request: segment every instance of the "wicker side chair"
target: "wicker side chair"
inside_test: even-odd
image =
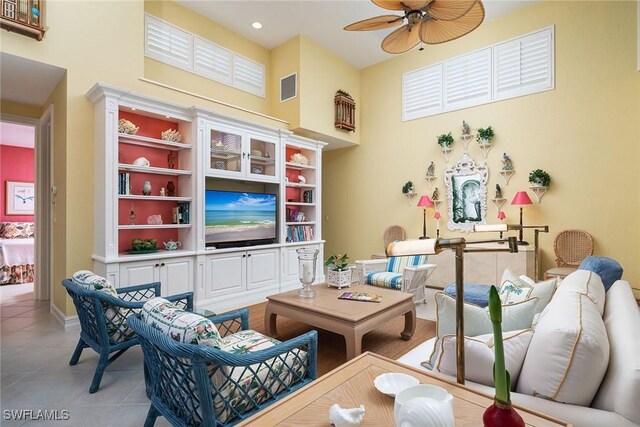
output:
[[[556,258],[557,267],[550,269],[545,272],[545,279],[556,277],[562,279],[575,271],[584,258],[593,255],[594,247],[592,236],[588,232],[581,230],[573,229],[571,230],[564,230],[557,234],[554,240],[554,250]]]
[[[79,341],[69,363],[71,365],[76,365],[84,348],[91,348],[100,355],[99,361],[89,391],[94,394],[99,388],[102,377],[107,366],[113,362],[132,346],[139,344],[139,340],[133,330],[126,323],[127,316],[142,309],[145,301],[160,295],[160,282],[145,284],[117,289],[118,298],[103,292],[83,288],[69,279],[65,279],[61,283],[67,290],[73,301],[77,311],[81,329]],[[193,293],[189,292],[166,297],[166,299],[173,302],[186,310],[193,310]]]
[[[311,331],[285,342],[272,341],[272,346],[251,351],[251,347],[240,344],[224,350],[212,347],[177,342],[142,320],[142,315],[138,313],[130,316],[126,321],[139,336],[148,373],[145,380],[151,403],[145,423],[145,427],[153,426],[157,417],[162,414],[173,426],[215,426],[234,425],[304,386],[316,378],[317,358],[317,331]],[[248,329],[248,309],[241,309],[236,311],[208,318],[214,323],[225,342],[242,342],[243,333],[249,336],[256,333]]]
[[[395,241],[400,240],[406,240],[406,230],[402,227],[397,225],[393,225],[386,228],[383,236],[385,252],[389,244]]]

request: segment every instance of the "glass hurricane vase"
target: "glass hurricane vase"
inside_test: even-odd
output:
[[[303,286],[299,293],[299,297],[310,298],[315,297],[315,292],[312,287],[312,285],[315,280],[316,264],[319,250],[315,249],[301,248],[296,251],[298,255],[299,265],[298,264],[299,278]]]

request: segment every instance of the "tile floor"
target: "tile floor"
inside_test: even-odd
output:
[[[97,354],[89,349],[85,349],[77,366],[69,366],[68,362],[79,337],[78,330],[64,330],[49,311],[49,302],[33,301],[32,285],[6,285],[0,287],[0,426],[43,426],[47,425],[84,427],[89,426],[143,426],[149,404],[144,389],[142,370],[142,354],[139,347],[132,348],[106,369],[100,389],[96,394],[89,394],[88,390],[98,359]],[[69,419],[65,421],[50,421],[34,420],[28,421],[6,420],[4,410],[69,410]],[[158,418],[155,426],[169,426],[164,418]]]
[[[99,392],[90,395],[88,390],[98,359],[97,354],[89,349],[85,349],[77,366],[69,366],[68,362],[80,336],[78,330],[65,330],[50,313],[48,301],[43,302],[33,301],[33,285],[0,285],[0,426],[42,426],[46,425],[83,427],[90,426],[143,426],[149,406],[149,402],[144,391],[144,383],[142,371],[142,354],[139,347],[132,348],[106,369]],[[52,421],[34,420],[28,421],[6,420],[4,410],[69,410],[69,419],[64,421]],[[435,319],[432,297],[428,303],[417,305],[417,315],[422,318]],[[159,417],[155,426],[169,426],[164,418]]]

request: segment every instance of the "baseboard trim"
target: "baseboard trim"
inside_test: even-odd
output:
[[[67,317],[51,302],[50,308],[50,312],[56,319],[63,326],[65,330],[75,329],[79,329],[79,320],[77,315],[73,316]]]

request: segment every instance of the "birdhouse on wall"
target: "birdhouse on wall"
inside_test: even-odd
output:
[[[341,129],[349,131],[355,131],[355,100],[346,92],[339,89],[336,93],[334,100],[335,106],[335,122],[334,124],[337,129]]]

